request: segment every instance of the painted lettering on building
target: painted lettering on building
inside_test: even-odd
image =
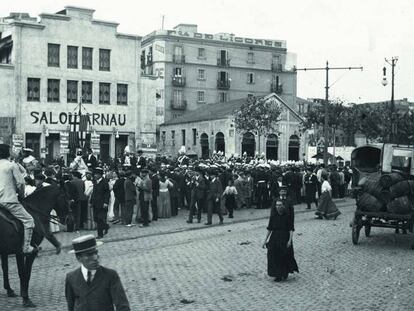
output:
[[[186,32],[184,31],[168,30],[168,35],[178,36],[185,37],[203,39],[212,40],[216,40],[239,43],[250,44],[273,47],[283,47],[283,41],[266,40],[249,38],[237,37],[233,35],[217,35],[198,33]]]
[[[29,114],[32,118],[32,124],[49,125],[56,124],[67,125],[79,122],[78,121],[78,116],[79,115],[65,112],[56,113],[52,112],[43,112],[33,111]],[[126,115],[124,114],[93,113],[87,115],[89,116],[88,121],[89,125],[112,126],[124,126],[126,123]]]

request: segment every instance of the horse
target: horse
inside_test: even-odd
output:
[[[20,282],[20,295],[23,300],[23,306],[32,308],[36,307],[29,297],[29,283],[33,264],[37,254],[36,252],[26,255],[22,253],[23,235],[23,225],[7,211],[0,206],[0,252],[3,275],[3,282],[4,288],[7,292],[8,297],[18,297],[9,284],[8,255],[15,254]],[[32,236],[31,245],[35,247],[39,246],[45,237],[49,239],[55,246],[56,242],[60,244],[51,234],[48,229],[50,218],[50,213],[53,208],[56,212],[62,221],[68,213],[68,204],[61,189],[55,185],[40,187],[20,202],[31,215],[34,219],[35,225]]]

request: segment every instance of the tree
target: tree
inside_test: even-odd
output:
[[[260,135],[264,135],[271,132],[278,133],[277,128],[277,122],[280,121],[280,116],[282,111],[281,107],[273,102],[262,97],[260,99],[253,96],[249,96],[245,102],[241,106],[239,110],[235,111],[234,116],[234,121],[236,130],[241,133],[250,132],[255,133],[259,138],[259,145],[260,143]]]

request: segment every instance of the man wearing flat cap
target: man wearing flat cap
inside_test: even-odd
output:
[[[69,311],[126,311],[130,311],[129,303],[120,279],[116,271],[100,265],[97,247],[103,243],[96,240],[93,235],[85,235],[77,238],[72,241],[73,249],[70,253],[74,253],[81,267],[67,274],[65,284],[65,294]]]

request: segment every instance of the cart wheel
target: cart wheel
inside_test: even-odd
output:
[[[352,226],[352,241],[354,245],[356,245],[358,244],[360,229],[361,229],[359,225],[358,226],[358,222],[354,219]]]
[[[371,229],[371,225],[365,225],[365,235],[366,237],[370,237]]]

